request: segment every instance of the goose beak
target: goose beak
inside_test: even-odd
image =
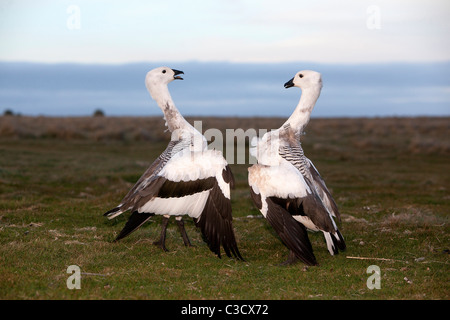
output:
[[[284,84],[284,86],[286,89],[294,86],[294,81],[293,83],[294,78],[291,79],[287,82]]]
[[[184,72],[179,70],[173,69],[172,70],[174,73],[174,79],[184,80],[183,79],[183,78],[177,75],[182,74],[184,74]]]

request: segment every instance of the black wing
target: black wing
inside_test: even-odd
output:
[[[152,216],[155,214],[151,213],[147,213],[145,212],[139,213],[138,211],[134,211],[131,215],[129,219],[124,227],[114,241],[117,241],[127,236],[131,233],[136,230]]]
[[[208,190],[213,188],[214,182],[216,181],[214,177],[210,177],[206,179],[191,181],[184,181],[174,182],[166,179],[166,178],[159,176],[154,179],[147,187],[139,191],[133,199],[132,213],[124,227],[115,240],[116,241],[121,239],[127,236],[137,229],[151,217],[156,214],[153,212],[139,212],[138,210],[149,201],[156,197],[159,198],[179,198]],[[112,210],[113,214],[115,209]]]
[[[199,218],[195,220],[196,226],[200,228],[204,240],[208,245],[211,251],[215,253],[220,258],[221,256],[220,247],[223,247],[227,256],[231,258],[231,254],[238,259],[244,260],[239,252],[232,224],[232,214],[231,201],[222,192],[216,180],[207,200],[204,208]],[[223,173],[224,180],[229,183],[233,181],[231,172],[228,166],[227,166]]]
[[[250,187],[251,196],[256,206],[261,210],[264,201],[266,202],[268,207],[266,216],[265,217],[271,226],[272,226],[288,249],[292,251],[296,256],[298,258],[308,265],[317,265],[317,262],[313,252],[312,246],[308,237],[306,228],[292,217],[292,214],[300,214],[299,210],[303,210],[297,205],[297,199],[288,200],[271,197],[262,199],[260,194],[255,193],[252,187]]]
[[[275,203],[272,198],[266,198],[265,201],[267,202],[268,208],[266,216],[267,221],[270,223],[288,249],[290,249],[296,256],[298,258],[308,265],[318,265],[314,255],[311,243],[308,237],[306,228],[292,217],[292,215],[281,206]]]
[[[155,187],[155,181],[161,183],[158,179],[157,175],[174,154],[180,151],[185,146],[186,142],[181,140],[170,141],[167,147],[164,151],[149,167],[121,201],[120,205],[102,214],[110,219],[136,206],[136,202],[141,199],[144,192],[148,196],[156,190],[159,190],[159,186]]]

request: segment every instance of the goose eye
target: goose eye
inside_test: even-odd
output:
[[[303,74],[299,74],[299,77],[302,78],[303,78]]]
[[[162,72],[163,74],[166,73],[166,70],[163,70]]]

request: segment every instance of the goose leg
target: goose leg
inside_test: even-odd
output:
[[[176,221],[179,228],[179,230],[183,239],[185,246],[192,246],[190,247],[194,246],[191,244],[186,232],[184,225],[184,220],[183,222],[181,215],[180,217],[176,217]]]
[[[288,259],[279,265],[284,266],[291,265],[296,263],[299,259],[298,259],[293,251],[290,251],[288,257]]]
[[[161,230],[160,239],[157,241],[153,242],[154,245],[158,246],[162,249],[167,252],[169,250],[165,247],[166,233],[167,227],[169,220],[169,216],[163,216],[162,222],[161,225],[162,226]]]

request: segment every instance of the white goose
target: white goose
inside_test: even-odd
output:
[[[230,186],[233,187],[234,177],[228,165],[221,152],[207,149],[207,142],[204,136],[186,121],[175,107],[168,89],[168,84],[175,79],[183,79],[178,75],[184,72],[165,67],[159,67],[148,72],[146,76],[146,86],[151,96],[163,111],[167,126],[171,133],[171,140],[165,151],[155,160],[123,199],[118,206],[103,215],[111,219],[129,210],[133,213],[117,237],[116,241],[125,237],[138,228],[153,215],[163,215],[161,235],[159,241],[154,243],[166,251],[165,242],[165,237],[167,226],[170,216],[175,216],[181,232],[185,245],[191,245],[186,233],[182,219],[182,215],[188,215],[194,219],[196,226],[200,228],[204,239],[211,251],[221,257],[220,247],[223,247],[227,256],[233,255],[237,258],[243,260],[238,249],[232,225],[232,214],[230,198]]]
[[[257,158],[258,163],[250,167],[248,177],[252,198],[257,207],[275,230],[290,251],[287,261],[283,264],[292,264],[299,259],[309,265],[316,265],[317,263],[306,229],[323,232],[325,237],[328,249],[331,255],[338,254],[338,249],[344,250],[346,246],[344,240],[332,217],[340,218],[337,206],[321,177],[311,161],[305,156],[300,141],[300,136],[309,121],[311,112],[321,92],[322,82],[320,73],[307,70],[298,72],[295,76],[284,85],[286,89],[293,86],[301,88],[302,94],[298,105],[293,113],[279,129],[268,132],[261,138],[251,150],[252,154]]]

